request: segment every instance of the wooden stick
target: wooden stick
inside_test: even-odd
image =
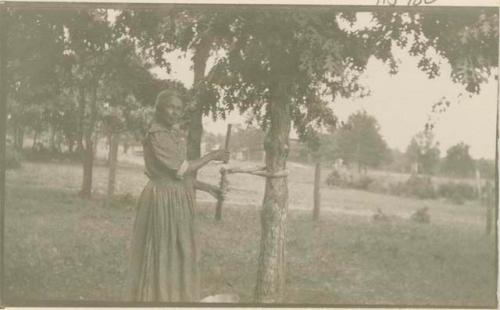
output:
[[[321,164],[317,161],[315,168],[315,176],[314,180],[313,197],[314,206],[313,213],[313,220],[317,221],[319,218],[320,213],[321,197],[320,189],[321,173]]]
[[[227,174],[226,169],[221,169],[220,174],[221,172],[220,185],[219,183],[220,192],[219,196],[217,200],[215,216],[215,221],[220,221],[222,217],[222,207],[227,189],[228,185]],[[231,133],[232,126],[233,125],[229,124],[227,126],[227,130],[225,140],[225,147],[224,145],[226,152],[229,148],[229,145]],[[223,163],[227,164],[229,160],[223,162]]]
[[[266,170],[266,167],[258,167],[254,168],[235,168],[225,169],[228,174],[240,173],[244,173],[254,175],[265,177],[274,178],[284,177],[288,176],[288,171],[286,170],[282,170],[275,173],[271,173]]]
[[[232,167],[234,168],[230,168],[226,169],[227,173],[231,174],[236,173],[250,173],[260,171],[265,171],[266,169],[266,167],[260,167],[244,168]]]
[[[225,144],[224,148],[227,152],[229,150],[229,146],[230,138],[231,134],[232,124],[228,124],[227,126],[227,130],[225,140]],[[229,160],[229,159],[223,162],[225,163],[226,164],[227,164]]]

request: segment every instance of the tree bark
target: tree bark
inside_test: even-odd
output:
[[[96,118],[97,116],[97,85],[94,85],[91,90],[90,107],[90,113],[89,124],[86,129],[84,133],[84,138],[85,146],[84,144],[83,176],[82,185],[80,195],[83,198],[90,198],[92,193],[93,164],[94,160],[94,145],[93,136]],[[83,95],[80,99],[85,100]],[[85,104],[84,100],[81,104]]]
[[[317,162],[315,166],[315,171],[314,188],[313,192],[314,196],[314,201],[313,220],[316,220],[315,221],[319,220],[320,211],[321,197],[320,193],[321,173],[321,166],[319,162]]]
[[[77,136],[76,141],[77,139],[77,147],[76,151],[79,152],[83,152],[84,148],[83,141],[84,137],[85,125],[84,127],[85,113],[85,108],[86,104],[85,99],[85,90],[83,86],[78,87],[78,95],[79,99],[78,104],[78,122],[77,126],[78,126]]]
[[[261,213],[261,232],[260,251],[255,292],[255,298],[258,303],[279,302],[283,300],[286,273],[285,254],[286,232],[288,204],[288,190],[287,177],[271,178],[266,178],[265,191]],[[270,126],[265,138],[264,145],[266,154],[265,159],[267,170],[271,173],[275,173],[286,168],[286,163],[289,151],[289,136],[291,124],[290,106],[285,85],[279,82],[271,88],[270,113]]]
[[[216,208],[215,215],[215,220],[217,221],[221,221],[222,217],[222,208],[224,201],[225,200],[223,196],[221,196],[217,198]],[[219,188],[220,188],[223,192],[228,185],[227,174],[225,171],[221,171],[221,176]]]
[[[98,130],[96,130],[95,125],[95,120],[94,122],[94,126],[93,133],[94,131],[93,140],[93,156],[95,160],[97,157],[97,149],[99,141],[100,135]]]
[[[123,152],[124,154],[128,154],[129,144],[127,140],[126,139],[123,143]]]
[[[203,131],[203,125],[202,121],[203,117],[202,103],[199,98],[196,98],[196,105],[195,110],[191,112],[189,123],[187,142],[187,156],[189,160],[194,160],[201,157],[201,142]],[[210,54],[210,50],[212,42],[212,38],[205,37],[200,40],[200,43],[195,48],[193,58],[192,56],[194,77],[193,86],[195,93],[199,90],[200,86],[203,82],[205,77],[206,65]],[[193,183],[197,178],[197,173],[195,172],[188,177]]]
[[[111,202],[113,196],[115,192],[116,176],[117,165],[118,157],[118,153],[120,136],[119,132],[111,134],[109,154],[108,159],[109,157],[109,164],[108,185],[106,203],[107,206],[109,206]]]
[[[7,28],[9,24],[7,20],[6,4],[0,4],[0,306],[5,303],[4,267],[5,247],[4,239],[5,231],[5,216],[6,194],[6,164],[6,145],[7,123],[7,80],[6,67],[7,61],[6,57],[7,47]]]
[[[39,136],[38,130],[35,130],[34,133],[33,140],[32,149],[34,149],[38,141],[38,134]]]
[[[67,138],[69,139],[67,139],[68,149],[68,153],[72,154],[74,149],[74,142],[76,142],[72,139]]]
[[[19,142],[20,149],[21,151],[24,147],[25,130],[25,129],[26,128],[21,128],[19,139],[20,139]]]
[[[201,154],[201,139],[203,131],[202,118],[203,117],[202,110],[202,102],[200,102],[199,98],[196,98],[196,108],[190,116],[190,120],[187,145],[188,145],[187,154],[189,159],[191,160],[200,158]],[[194,77],[193,87],[195,91],[198,90],[205,77],[206,66],[209,56],[212,40],[206,38],[202,38],[199,44],[195,48],[193,58],[192,56]]]
[[[106,161],[106,165],[109,167],[111,160],[111,146],[113,137],[113,133],[111,130],[107,130],[105,127],[106,144],[107,144],[106,146],[108,150],[108,155]]]
[[[21,126],[17,124],[16,123],[14,130],[14,145],[16,150],[22,151],[24,144],[24,128]]]
[[[49,142],[49,146],[50,152],[55,152],[56,148],[56,145],[55,141],[56,131],[53,125],[51,123],[49,126],[49,136],[50,134]]]

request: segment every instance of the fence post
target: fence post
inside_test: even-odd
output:
[[[321,178],[321,165],[318,161],[315,166],[314,191],[313,189],[314,198],[314,202],[313,219],[315,221],[319,219],[320,212],[321,198],[320,190]]]

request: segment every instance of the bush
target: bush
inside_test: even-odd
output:
[[[326,181],[327,185],[331,186],[335,186],[345,188],[350,188],[362,190],[368,190],[370,185],[375,180],[365,175],[362,175],[358,177],[353,177],[352,175],[339,173],[337,170],[333,170],[328,177]]]
[[[418,198],[423,199],[435,199],[437,196],[434,186],[430,177],[423,177],[415,175],[412,175],[407,181],[396,184],[391,187],[391,193],[398,195],[409,196]]]
[[[453,202],[459,204],[463,204],[467,200],[471,200],[476,198],[476,194],[474,186],[466,183],[460,182],[446,182],[448,183],[443,183],[439,185],[438,190],[438,194],[442,197],[448,199]]]
[[[333,170],[328,176],[328,178],[326,178],[326,184],[330,186],[347,187],[349,187],[350,180],[349,176],[340,174],[337,170]]]
[[[410,216],[410,220],[417,223],[430,223],[430,215],[428,212],[428,207],[423,207],[425,208],[421,208],[416,211]]]
[[[337,186],[341,187],[342,183],[343,183],[343,179],[340,174],[337,170],[333,170],[329,175],[326,180],[326,184],[330,186]]]
[[[14,148],[13,146],[7,146],[6,151],[6,169],[17,169],[21,168],[21,164],[22,158],[21,153],[15,149]]]
[[[367,176],[362,176],[357,179],[352,181],[350,185],[351,185],[352,188],[363,190],[368,190],[368,189],[370,185],[374,180],[374,179]]]
[[[367,190],[371,192],[386,194],[390,193],[390,188],[391,184],[389,183],[388,185],[387,183],[380,180],[373,180],[369,185]]]

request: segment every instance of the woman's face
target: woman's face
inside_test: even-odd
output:
[[[163,106],[162,112],[162,117],[165,122],[172,125],[179,124],[181,123],[184,115],[183,114],[183,105],[182,101],[178,98],[174,96],[175,97],[172,97],[169,103],[164,105]]]

